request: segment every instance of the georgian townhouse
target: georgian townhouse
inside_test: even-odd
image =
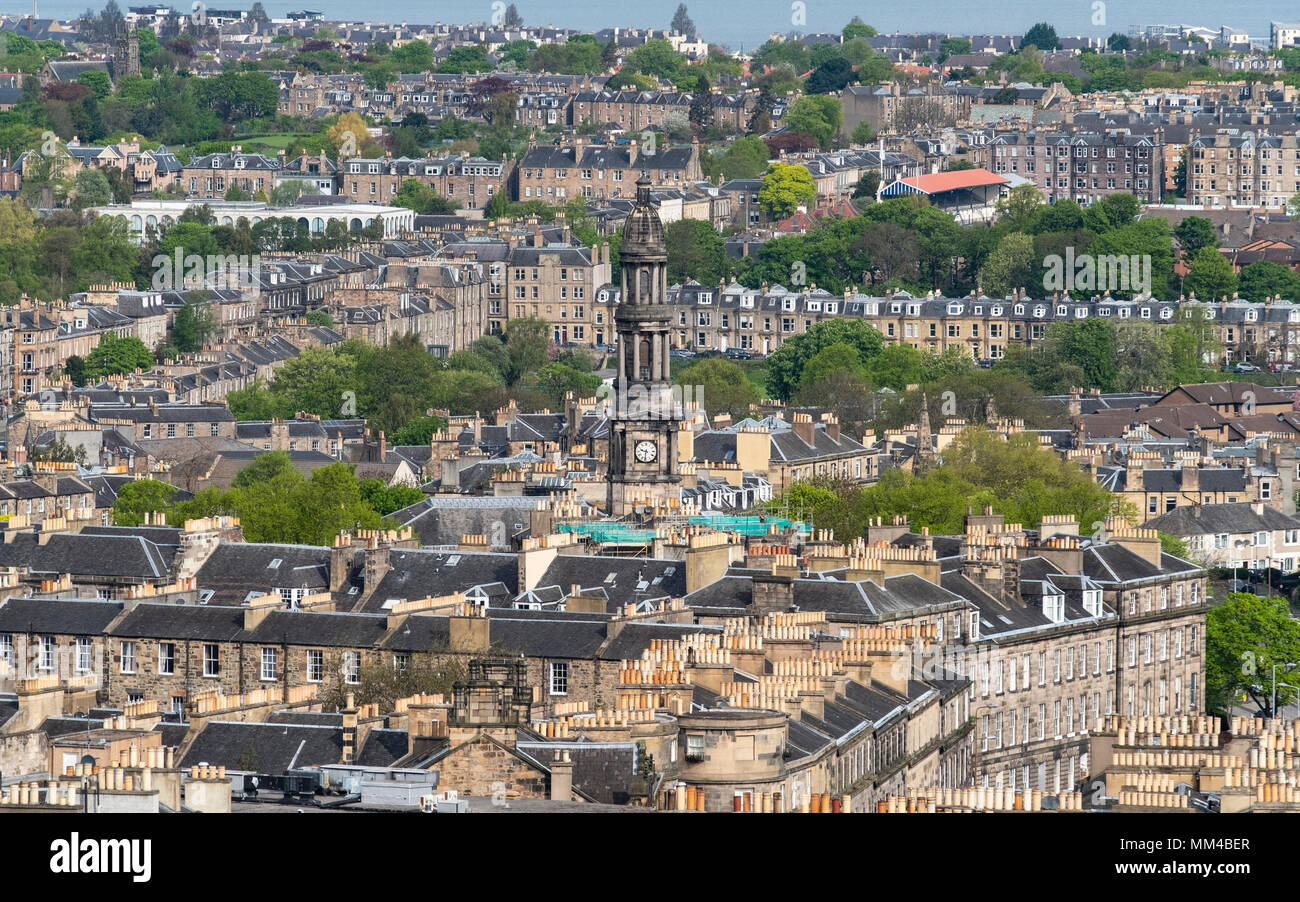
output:
[[[975,776],[989,786],[1069,791],[1090,772],[1087,737],[1106,713],[1133,716],[1197,714],[1204,710],[1206,588],[1204,568],[1163,553],[1154,529],[1135,530],[1110,517],[1102,540],[1079,538],[1078,524],[1068,517],[1047,517],[1032,543],[994,516],[987,525],[970,523],[958,553],[943,561],[943,586],[971,601],[975,612],[949,639],[979,650],[962,662],[971,684],[971,713],[977,720]]]
[[[814,286],[797,293],[777,284],[750,289],[734,282],[725,286],[705,286],[693,282],[669,287],[668,303],[674,306],[674,347],[725,351],[733,347],[764,355],[772,353],[786,339],[830,318],[859,317],[874,325],[888,344],[902,344],[939,353],[955,345],[979,361],[1004,358],[1008,344],[1030,344],[1043,338],[1052,324],[1094,318],[1174,323],[1179,304],[1152,299],[1124,300],[1107,296],[1097,299],[1008,297],[1000,299],[983,296],[950,298],[932,294],[920,297],[901,291],[888,296],[868,296],[846,291],[841,297]],[[601,287],[596,300],[602,308],[618,301],[618,289],[613,285]]]
[[[1290,199],[1300,192],[1300,148],[1295,134],[1270,135],[1266,126],[1256,134],[1251,130],[1218,130],[1213,134],[1201,134],[1191,139],[1187,151],[1187,200],[1194,204],[1251,206],[1284,211]]]
[[[612,336],[602,317],[597,318],[594,303],[598,288],[609,283],[611,265],[607,257],[608,249],[604,244],[594,248],[550,244],[540,247],[514,246],[504,262],[507,318],[539,317],[551,324],[552,340],[562,345],[571,343],[589,346],[600,344]]]
[[[842,93],[841,100],[843,124],[842,131],[850,135],[862,121],[869,122],[878,134],[896,131],[911,131],[896,126],[896,119],[900,108],[907,111],[909,103],[937,104],[953,125],[961,125],[969,120],[971,113],[972,93],[961,89],[959,85],[928,85],[924,88],[911,88],[895,83],[876,85],[848,85]]]
[[[338,165],[322,151],[318,156],[301,155],[288,163],[281,160],[281,167],[274,175],[274,183],[276,187],[286,182],[295,181],[302,182],[304,186],[304,194],[332,195],[336,193]]]
[[[529,90],[520,94],[518,107],[515,114],[515,122],[519,125],[535,130],[541,130],[550,127],[563,127],[570,124],[573,95],[554,91],[535,91]]]
[[[1111,194],[1134,194],[1147,203],[1160,203],[1164,188],[1164,130],[1157,127],[1151,135],[1135,135],[1120,131],[1102,134],[1087,132],[1065,133],[1015,132],[996,133],[990,142],[989,155],[990,168],[995,173],[1017,175],[1032,182],[1050,203],[1058,199],[1070,198],[1085,206],[1094,203]]]
[[[91,406],[92,418],[102,424],[114,427],[129,441],[218,436],[233,439],[235,419],[226,406],[220,403],[198,404],[159,404],[152,400],[146,405],[103,404]]]
[[[1263,569],[1274,568],[1289,573],[1295,571],[1300,560],[1300,518],[1280,512],[1260,502],[1231,504],[1207,504],[1181,508],[1147,521],[1145,527],[1182,538],[1187,542],[1189,551],[1208,567]]]
[[[635,196],[635,181],[642,177],[649,178],[653,187],[685,190],[703,178],[699,160],[698,140],[687,147],[659,147],[652,152],[634,139],[625,144],[609,145],[587,144],[584,138],[577,138],[571,146],[532,145],[513,172],[512,196],[515,201],[542,200],[552,204],[563,204],[573,196],[601,200],[609,198]]]
[[[485,208],[493,196],[504,188],[510,176],[510,163],[463,155],[447,157],[428,157],[420,159],[386,157],[382,159],[350,158],[341,165],[339,174],[340,186],[339,193],[354,202],[390,204],[405,180],[414,179],[435,189],[439,195],[454,200],[467,209]]]
[[[744,419],[734,425],[707,429],[683,438],[689,446],[681,450],[683,458],[695,462],[699,471],[714,465],[727,465],[766,480],[774,493],[780,493],[794,483],[815,478],[819,476],[848,481],[874,481],[880,474],[880,453],[841,431],[838,421],[832,414],[826,414],[816,423],[809,414],[794,413],[791,422],[771,415],[760,420]]]
[[[188,197],[222,199],[231,188],[237,187],[252,199],[260,192],[269,197],[275,185],[276,175],[280,169],[280,161],[260,154],[245,154],[237,145],[228,153],[217,153],[194,158],[182,168],[180,183]]]
[[[689,115],[693,98],[691,93],[654,91],[642,92],[624,90],[615,92],[600,90],[580,92],[573,96],[568,125],[576,127],[586,122],[601,128],[611,123],[630,133],[662,128],[665,115],[672,113]],[[756,93],[741,92],[732,94],[713,92],[711,98],[712,115],[709,123],[730,131],[744,131],[754,110]]]
[[[14,396],[34,394],[52,386],[54,374],[66,361],[63,352],[86,343],[85,353],[98,344],[98,332],[78,343],[63,326],[61,306],[51,304],[36,304],[24,297],[18,305],[4,308],[4,381]],[[84,321],[77,333],[78,338],[89,335]],[[72,326],[76,327],[75,317]]]

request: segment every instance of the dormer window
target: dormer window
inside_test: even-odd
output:
[[[1098,589],[1083,591],[1083,607],[1088,614],[1095,617],[1101,615],[1101,606],[1102,592]]]
[[[1252,309],[1245,312],[1245,319],[1248,321],[1253,322],[1257,320],[1257,311]]]
[[[1016,304],[1014,308],[1014,314],[1018,316],[1024,315],[1025,311],[1025,306],[1022,304]]]
[[[1059,594],[1051,595],[1043,595],[1043,609],[1044,615],[1051,623],[1060,623],[1064,621],[1064,595]]]
[[[1068,310],[1067,306],[1063,305],[1057,305],[1056,315],[1059,316],[1064,317],[1068,315]]]
[[[950,304],[947,309],[948,315],[955,316],[961,315],[963,308],[961,304]],[[979,308],[976,308],[976,313],[979,314]]]
[[[1045,305],[1038,305],[1034,307],[1033,316],[1036,318],[1041,318],[1046,316],[1047,309]]]
[[[1003,307],[1000,305],[994,305],[991,310],[991,315],[997,317],[1003,315]],[[977,312],[979,312],[979,308],[976,308]]]
[[[978,612],[970,613],[970,620],[969,639],[972,641],[979,641],[980,617]]]

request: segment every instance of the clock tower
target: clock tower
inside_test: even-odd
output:
[[[620,252],[621,300],[614,317],[618,343],[618,370],[614,382],[614,405],[609,431],[608,480],[608,513],[614,518],[626,516],[639,504],[679,496],[678,432],[684,413],[674,397],[669,365],[671,310],[667,304],[666,249],[663,225],[651,202],[649,180],[643,179],[637,182],[636,204],[626,220]]]

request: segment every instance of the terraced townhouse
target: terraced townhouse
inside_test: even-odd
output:
[[[470,157],[467,153],[459,156],[412,158],[386,156],[382,158],[348,158],[338,168],[338,194],[358,203],[390,204],[405,180],[414,179],[435,189],[439,195],[455,200],[467,209],[485,208],[495,194],[504,190],[512,171],[512,163]]]
[[[1004,175],[1013,174],[1029,180],[1050,203],[1067,198],[1087,206],[1114,194],[1131,194],[1150,204],[1161,203],[1166,179],[1164,129],[1156,126],[1150,134],[1131,134],[1122,129],[1103,133],[1076,131],[1070,133],[1030,131],[996,133],[989,142],[988,154],[991,171]]]
[[[180,175],[180,187],[189,197],[223,199],[231,187],[238,187],[251,198],[260,192],[269,197],[276,183],[276,177],[281,169],[281,161],[261,154],[244,154],[240,146],[234,146],[229,153],[216,153],[194,158],[182,168]]]
[[[855,317],[872,323],[888,344],[902,344],[939,353],[955,345],[977,360],[997,360],[1005,356],[1009,343],[1030,344],[1043,338],[1052,324],[1095,318],[1173,323],[1177,318],[1180,304],[1152,299],[1122,300],[1107,296],[1099,299],[1007,297],[945,297],[934,293],[921,298],[902,291],[881,298],[847,291],[840,297],[815,286],[794,293],[780,284],[750,289],[735,283],[707,287],[695,282],[669,287],[668,302],[675,306],[674,347],[722,351],[734,348],[765,355],[774,352],[784,340],[830,318]],[[618,288],[604,285],[596,296],[601,307],[618,302]]]
[[[1221,129],[1212,134],[1197,135],[1188,142],[1187,194],[1190,203],[1237,205],[1285,210],[1290,198],[1300,192],[1300,148],[1295,134],[1271,134],[1271,129],[1266,125],[1256,133],[1253,129]]]
[[[685,190],[703,178],[699,157],[699,145],[697,140],[685,147],[658,147],[653,149],[640,145],[636,139],[617,145],[590,144],[580,136],[567,146],[537,145],[530,138],[530,147],[512,173],[511,188],[512,199],[519,201],[540,199],[552,204],[563,204],[570,198],[579,197],[597,200],[635,196],[635,183],[640,178],[648,178],[653,188],[674,188]]]

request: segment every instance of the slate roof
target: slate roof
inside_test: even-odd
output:
[[[1185,536],[1222,533],[1230,534],[1243,534],[1263,531],[1300,529],[1300,517],[1289,516],[1266,505],[1257,513],[1251,503],[1226,503],[1222,504],[1207,504],[1177,508],[1173,511],[1147,521],[1143,526],[1173,535]]]
[[[239,765],[245,754],[252,759],[258,773],[284,774],[291,767],[336,764],[342,760],[343,746],[342,729],[328,726],[309,726],[293,724],[209,721],[195,737],[179,763],[182,769],[202,763],[225,767],[229,770],[240,770]]]
[[[95,636],[102,634],[111,621],[121,613],[123,606],[121,602],[102,600],[47,599],[12,597],[0,604],[0,632],[7,633],[29,632],[56,635]]]
[[[326,547],[222,542],[198,571],[195,577],[201,590],[213,589],[213,594],[206,602],[212,605],[239,605],[245,602],[250,592],[265,592],[270,588],[306,588],[318,591],[328,589],[330,552]]]
[[[269,613],[253,630],[246,632],[242,638],[254,643],[286,643],[292,645],[311,645],[355,648],[372,646],[387,632],[386,617],[378,615],[326,612],[310,612],[283,610],[276,610]]]
[[[393,598],[414,599],[432,595],[436,597],[494,582],[504,583],[513,595],[517,582],[517,554],[465,552],[439,552],[411,549],[395,549],[390,552],[389,570],[369,598],[364,610],[371,611],[383,610],[386,601]]]
[[[40,574],[71,574],[75,577],[130,578],[156,580],[170,577],[171,554],[143,537],[131,535],[109,535],[57,533],[48,536],[47,544],[39,545],[37,535],[26,533],[18,536],[11,542],[0,545],[0,566],[26,566],[30,572]]]
[[[383,728],[373,728],[368,733],[364,743],[358,753],[355,763],[360,766],[388,767],[408,753],[409,744],[408,731]]]
[[[142,603],[125,615],[121,621],[108,631],[109,635],[127,638],[147,638],[222,642],[235,641],[244,635],[244,615],[242,610],[225,606],[203,606]]]

